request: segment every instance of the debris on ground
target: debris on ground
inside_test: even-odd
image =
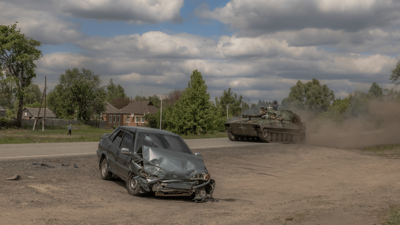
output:
[[[34,177],[32,176],[28,176],[28,178],[34,179]]]
[[[63,166],[69,166],[69,164],[60,164]]]
[[[47,164],[39,163],[33,163],[33,165],[45,166],[46,167],[53,168],[55,167]]]
[[[293,221],[293,218],[291,217],[286,217],[285,220],[288,221]]]
[[[80,168],[75,164],[74,164],[74,168]]]
[[[15,176],[7,178],[5,179],[10,180],[16,180],[20,179],[20,176],[19,175],[15,175]]]

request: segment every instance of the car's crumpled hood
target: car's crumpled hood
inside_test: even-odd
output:
[[[143,160],[144,169],[146,174],[151,174],[156,176],[161,179],[172,179],[187,180],[197,174],[206,173],[206,169],[202,158],[191,154],[178,152],[160,148],[149,147],[147,146],[142,146]]]

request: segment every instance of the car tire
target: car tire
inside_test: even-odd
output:
[[[138,196],[141,195],[141,186],[137,179],[135,179],[135,175],[131,173],[126,182],[126,186],[128,193],[134,196]]]
[[[112,175],[110,171],[109,173],[108,166],[108,164],[106,158],[104,158],[101,163],[100,166],[100,171],[101,177],[103,180],[107,180],[111,179]]]

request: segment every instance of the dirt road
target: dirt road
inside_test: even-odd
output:
[[[184,197],[165,198],[148,196],[138,197],[129,196],[122,180],[104,181],[100,179],[97,161],[95,156],[23,159],[4,161],[0,161],[0,216],[2,224],[336,224],[376,224],[380,223],[379,213],[400,202],[400,160],[383,158],[364,154],[358,151],[290,144],[266,144],[262,146],[195,150],[201,153],[212,176],[217,181],[213,199],[203,203],[194,203],[190,198]],[[22,180],[13,181],[4,179],[16,174],[21,175]],[[32,165],[33,162],[47,163],[55,168]],[[59,166],[67,162],[70,166]],[[74,169],[73,164],[79,165]]]
[[[69,143],[40,143],[18,144],[0,144],[0,160],[14,158],[23,158],[42,157],[49,156],[53,157],[62,156],[79,156],[86,155],[95,154],[98,147],[98,142],[73,142]],[[208,147],[209,148],[233,147],[236,146],[249,146],[262,145],[265,143],[257,142],[232,142],[227,138],[213,138],[209,139],[190,139],[184,140],[192,150]]]

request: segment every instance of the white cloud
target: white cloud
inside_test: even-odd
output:
[[[84,37],[78,25],[69,21],[62,19],[55,14],[47,12],[43,10],[37,10],[29,8],[20,7],[20,5],[4,2],[0,2],[0,20],[2,25],[10,25],[18,22],[17,27],[22,29],[20,30],[29,37],[39,41],[43,44],[59,44],[76,41]]]
[[[116,56],[125,56],[145,58],[153,57],[160,58],[166,57],[171,58],[187,58],[210,57],[215,57],[215,46],[216,42],[214,40],[187,34],[183,34],[169,35],[165,33],[157,31],[153,31],[145,33],[142,35],[135,34],[122,36],[117,36],[110,38],[94,37],[85,39],[81,41],[77,42],[78,46],[84,49],[97,52],[107,52],[111,55]]]
[[[400,5],[399,1],[385,0],[339,0],[335,1],[327,0],[254,0],[250,1],[246,0],[232,0],[221,8],[216,8],[211,12],[205,4],[196,10],[197,15],[204,18],[216,19],[234,29],[238,29],[241,34],[253,36],[277,31],[288,30],[301,30],[307,28],[328,29],[337,30],[356,31],[367,28],[379,27],[388,25],[400,17],[399,9]]]
[[[158,23],[167,21],[174,22],[181,22],[180,9],[183,5],[184,0],[117,0],[119,1],[111,0],[71,0],[67,1],[60,1],[60,10],[67,15],[73,17],[77,17],[101,20],[127,21],[140,24],[143,23]]]
[[[18,26],[25,35],[46,44],[51,44],[56,45],[66,43],[73,43],[81,39],[85,36],[80,29],[80,24],[73,22],[68,18],[79,18],[112,21],[120,21],[139,24],[148,23],[177,22],[181,22],[180,10],[183,5],[183,0],[117,0],[80,0],[58,1],[47,0],[29,1],[15,0],[13,1],[0,1],[0,20],[2,25],[11,25],[18,20]]]
[[[343,53],[338,53],[321,50],[314,46],[305,46],[299,47],[291,46],[284,40],[278,40],[267,36],[251,37],[234,37],[222,36],[217,40],[186,34],[179,34],[171,35],[161,32],[149,32],[141,35],[136,34],[106,38],[90,37],[79,42],[80,46],[86,50],[84,53],[55,53],[46,55],[38,62],[38,71],[42,74],[57,74],[57,77],[67,69],[75,67],[89,69],[107,78],[113,78],[126,88],[128,95],[136,95],[135,91],[146,85],[146,92],[151,90],[156,94],[166,94],[164,90],[170,90],[176,88],[185,88],[193,70],[197,69],[202,73],[211,94],[220,95],[224,89],[231,87],[236,90],[238,94],[244,94],[254,99],[268,96],[268,100],[281,99],[288,95],[290,88],[299,80],[305,82],[313,78],[317,78],[339,93],[349,93],[359,84],[368,85],[377,80],[382,83],[389,83],[388,76],[396,63],[396,59],[385,55],[375,54],[366,55]],[[184,47],[185,51],[180,50]]]

